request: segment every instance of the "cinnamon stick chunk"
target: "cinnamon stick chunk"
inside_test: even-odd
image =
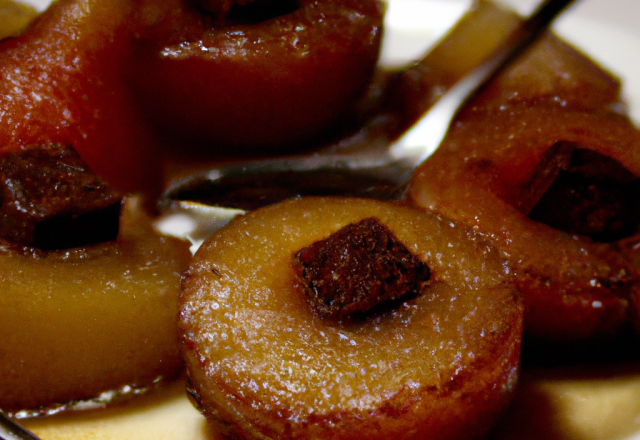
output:
[[[383,302],[400,299],[406,295],[419,293],[421,284],[429,279],[430,271],[427,265],[414,255],[376,218],[367,218],[357,223],[347,225],[327,238],[302,249],[296,253],[293,265],[303,290],[311,303],[321,315],[331,317],[343,316],[366,311]]]
[[[71,146],[47,145],[0,156],[0,238],[10,242],[46,250],[71,248],[99,242],[115,240],[118,232],[118,224],[122,195],[110,188],[105,181],[91,171]]]
[[[598,242],[614,242],[637,233],[640,225],[640,204],[637,197],[640,192],[640,178],[634,175],[620,163],[614,159],[594,151],[583,149],[575,149],[570,157],[570,161],[557,175],[548,189],[529,213],[529,218],[567,233],[585,235]]]

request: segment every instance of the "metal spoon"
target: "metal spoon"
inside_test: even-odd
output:
[[[441,142],[457,112],[483,87],[540,37],[552,22],[573,0],[544,0],[530,17],[525,21],[485,59],[446,91],[410,129],[395,139],[389,137],[389,133],[384,131],[367,138],[367,148],[358,152],[294,156],[229,164],[187,178],[170,187],[161,200],[161,205],[189,211],[195,205],[199,211],[206,208],[184,201],[195,201],[215,208],[214,216],[223,216],[221,223],[241,212],[294,197],[312,195],[340,195],[383,199],[400,199],[407,186],[413,170],[433,152]]]

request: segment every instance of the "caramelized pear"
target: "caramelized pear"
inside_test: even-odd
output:
[[[382,7],[378,0],[259,0],[251,1],[206,2],[208,14],[194,14],[187,8],[178,31],[166,32],[164,27],[141,42],[132,72],[133,84],[145,112],[155,124],[166,132],[184,138],[208,141],[205,147],[219,154],[229,148],[258,151],[297,147],[303,142],[309,143],[336,126],[353,107],[364,92],[375,70],[382,36]]]
[[[500,250],[508,261],[517,286],[523,292],[526,306],[525,333],[540,339],[560,341],[585,341],[619,334],[632,322],[638,323],[638,313],[633,306],[640,292],[638,268],[616,250],[616,241],[637,233],[640,221],[638,190],[640,184],[640,134],[626,116],[611,109],[619,107],[619,82],[581,54],[549,35],[492,84],[459,115],[443,144],[415,173],[408,197],[419,205],[439,212],[465,223],[484,235]]]
[[[216,429],[228,438],[271,439],[366,439],[471,438],[486,432],[508,402],[518,375],[523,308],[518,294],[506,279],[501,257],[477,235],[444,218],[415,208],[369,200],[341,198],[304,198],[263,208],[240,217],[202,244],[183,281],[179,323],[189,371],[191,395]],[[330,248],[342,242],[351,261],[338,264],[344,269],[362,270],[372,266],[388,286],[396,275],[426,265],[409,276],[416,289],[339,315],[324,315],[308,297],[297,267],[301,259],[310,262],[309,253],[336,261],[342,258],[335,251],[307,248],[328,239]],[[339,270],[313,278],[313,282],[346,274]],[[384,261],[390,253],[396,270],[387,270]],[[364,225],[374,219],[386,232]],[[361,297],[355,301],[362,305],[369,302]],[[384,290],[374,282],[373,292]]]
[[[0,321],[0,374],[0,406],[4,411],[34,410],[94,397],[105,391],[117,390],[126,386],[149,387],[161,378],[170,379],[181,373],[182,363],[175,323],[178,310],[178,295],[180,276],[190,257],[187,244],[171,239],[161,238],[151,229],[151,221],[130,199],[124,206],[118,241],[80,248],[45,252],[0,241],[0,308],[3,312]]]

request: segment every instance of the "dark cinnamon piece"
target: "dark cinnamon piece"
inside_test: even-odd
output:
[[[301,286],[311,303],[321,315],[335,317],[366,311],[383,302],[400,299],[406,295],[419,293],[421,284],[429,279],[430,273],[429,267],[398,241],[391,231],[376,218],[367,218],[357,223],[347,225],[327,238],[302,249],[295,255],[294,268],[300,280]]]
[[[548,225],[556,229],[573,234],[586,235],[598,242],[613,242],[637,233],[640,222],[640,204],[637,197],[640,192],[640,179],[625,168],[616,160],[591,150],[577,149],[572,153],[570,162],[557,173],[553,182],[530,212],[528,218]]]
[[[50,144],[0,156],[0,237],[12,243],[35,247],[45,250],[70,248],[98,242],[114,240],[118,232],[118,222],[122,195],[111,189],[107,183],[90,170],[73,148]]]

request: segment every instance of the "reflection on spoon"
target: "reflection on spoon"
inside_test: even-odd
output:
[[[39,438],[12,420],[1,411],[0,412],[0,440],[40,440]]]

